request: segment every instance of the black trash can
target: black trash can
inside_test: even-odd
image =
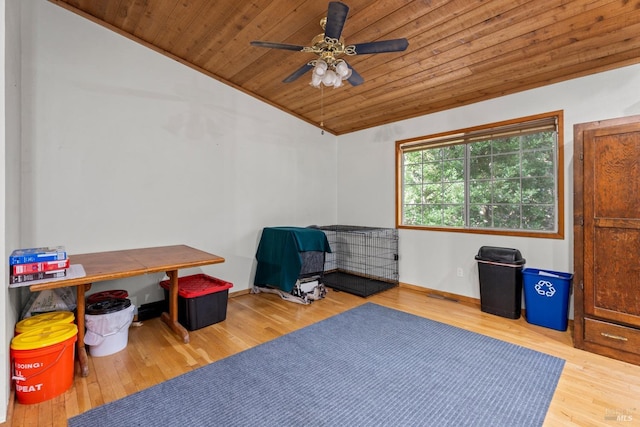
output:
[[[518,249],[487,246],[482,246],[475,258],[478,262],[481,303],[481,311],[517,320],[521,315],[522,283],[522,271],[525,260]]]

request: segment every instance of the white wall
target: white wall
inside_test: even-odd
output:
[[[23,53],[23,128],[22,245],[65,245],[71,254],[183,243],[223,256],[226,263],[203,268],[203,272],[234,282],[233,292],[252,287],[255,251],[263,226],[329,224],[336,221],[336,138],[312,126],[48,2],[24,2]],[[136,306],[164,297],[156,282],[163,276],[153,275],[125,282],[96,285],[92,292],[102,287],[127,287]]]
[[[19,242],[19,202],[20,162],[20,118],[21,114],[20,89],[20,0],[0,0],[0,22],[2,26],[0,48],[2,48],[0,73],[2,77],[0,87],[2,103],[0,108],[2,124],[0,134],[2,150],[0,163],[4,165],[0,190],[2,225],[3,244],[1,249],[3,259],[7,259],[10,252]],[[9,369],[9,344],[12,337],[14,325],[18,316],[18,308],[20,304],[20,293],[9,290],[5,283],[0,298],[0,306],[5,308],[2,317],[0,330],[3,335],[2,340],[4,344],[0,350],[0,366],[6,366],[0,372],[0,422],[5,421],[10,388]],[[6,263],[1,263],[0,274],[7,280]]]
[[[399,269],[401,282],[471,297],[479,298],[477,263],[474,258],[479,248],[484,245],[518,248],[526,260],[526,266],[573,273],[572,177],[573,173],[573,124],[616,117],[640,114],[640,102],[637,97],[640,87],[640,64],[546,87],[346,135],[338,138],[338,223],[393,227],[395,202],[395,141],[415,137],[464,128],[557,110],[564,110],[564,117],[565,231],[565,240],[524,238],[428,231],[401,230],[399,234]],[[463,268],[464,277],[457,277],[456,269]]]
[[[0,0],[0,98],[3,102],[0,106],[0,148],[0,163],[4,165],[3,172],[0,176],[0,220],[2,224],[2,236],[4,241],[6,227],[5,222],[6,214],[5,210],[6,200],[6,128],[6,86],[5,57],[6,24],[5,1]],[[9,366],[9,356],[8,351],[10,339],[8,323],[12,320],[10,314],[5,310],[2,319],[3,324],[0,330],[0,342],[4,343],[0,349],[0,366]],[[8,385],[8,381],[6,381],[7,369],[2,369],[3,374],[0,374],[0,379],[5,379],[0,387],[0,422],[6,421],[6,412],[9,390]],[[7,286],[3,286],[3,290],[0,293],[0,306],[5,307],[9,306]],[[6,277],[6,263],[2,263],[0,267],[0,273],[2,277]],[[8,256],[6,252],[6,244],[3,244],[0,250],[0,253],[3,257]]]

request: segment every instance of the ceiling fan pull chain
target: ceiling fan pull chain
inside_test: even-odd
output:
[[[324,135],[324,110],[323,101],[324,89],[322,85],[320,86],[321,92],[321,120],[320,124],[321,128],[321,135]]]

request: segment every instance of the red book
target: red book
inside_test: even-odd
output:
[[[61,270],[57,270],[45,272],[40,272],[27,274],[17,275],[18,276],[10,275],[10,284],[16,284],[28,282],[45,279],[51,279],[65,277],[67,272],[66,268]]]
[[[69,258],[63,260],[38,262],[23,264],[18,264],[11,266],[12,270],[11,275],[15,276],[19,275],[53,271],[58,270],[69,268],[70,263]]]

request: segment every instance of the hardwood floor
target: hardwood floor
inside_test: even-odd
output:
[[[528,324],[524,318],[514,320],[483,313],[477,306],[429,297],[426,293],[402,286],[365,299],[342,292],[329,291],[326,299],[305,306],[285,301],[273,294],[246,294],[229,298],[227,317],[224,322],[191,332],[191,344],[182,344],[159,319],[146,320],[142,326],[130,328],[128,348],[113,355],[102,357],[90,357],[90,375],[84,378],[76,375],[73,387],[61,396],[37,405],[22,405],[16,402],[10,411],[8,424],[15,427],[30,426],[66,426],[68,418],[103,404],[128,395],[163,381],[311,324],[367,302],[372,302],[459,327],[563,358],[566,363],[546,418],[544,426],[640,426],[640,367],[576,349],[572,345],[571,331],[561,332]],[[510,425],[506,418],[504,425]]]

